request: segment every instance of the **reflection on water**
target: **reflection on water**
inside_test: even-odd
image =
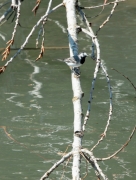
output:
[[[28,107],[22,102],[17,101],[16,99],[21,99],[18,97],[23,97],[24,95],[25,94],[14,93],[16,92],[4,93],[12,96],[10,96],[10,97],[5,100],[9,100],[7,101],[14,103],[15,105],[23,108],[33,108],[33,107],[38,109],[42,107],[41,106],[37,104],[36,100],[36,98],[43,98],[43,97],[40,92],[40,90],[42,87],[42,82],[38,82],[35,78],[35,75],[39,73],[40,73],[40,68],[38,66],[34,65],[34,63],[28,59],[25,59],[27,62],[28,63],[34,68],[34,73],[33,71],[30,75],[30,80],[33,82],[29,85],[33,85],[29,87],[33,87],[33,90],[29,91],[29,94],[33,96],[33,100],[31,100],[31,102],[36,102],[35,104],[33,103],[31,103],[29,107]]]
[[[42,98],[44,97],[40,94],[40,90],[42,86],[42,83],[37,81],[35,78],[35,75],[39,73],[40,73],[40,68],[33,63],[31,63],[33,62],[28,59],[24,59],[34,68],[34,72],[30,74],[30,79],[34,84],[33,83],[34,86],[32,91],[29,91],[30,94],[35,98]]]
[[[0,37],[4,40],[2,41],[5,41],[5,36],[0,33]]]
[[[117,159],[117,163],[118,161],[119,166],[123,168],[122,174],[113,174],[113,178],[114,180],[121,179],[125,179],[123,178],[127,177],[130,178],[128,177],[132,178],[133,176],[132,175],[132,171],[128,168],[126,168],[127,164],[131,162],[124,161],[126,160],[119,158],[121,159]]]
[[[31,123],[33,119],[33,118],[28,115],[24,115],[26,116],[17,116],[12,118],[11,121],[14,122],[22,122],[25,123],[23,122],[27,123]]]
[[[66,29],[59,21],[55,20],[49,18],[48,20],[55,23],[60,29],[62,29],[63,34],[64,33],[67,33],[67,30]]]
[[[71,87],[69,84],[70,78],[70,71],[66,65],[52,60],[61,57],[65,57],[66,51],[59,51],[47,50],[44,55],[44,58],[36,63],[32,60],[37,56],[37,51],[22,53],[12,64],[1,77],[0,96],[1,96],[0,107],[0,113],[1,117],[0,122],[0,158],[1,162],[0,179],[5,180],[13,180],[18,179],[23,180],[28,179],[30,180],[37,179],[57,161],[61,158],[60,154],[64,152],[69,147],[67,151],[71,150],[73,131],[73,112],[71,100],[72,96]],[[135,123],[135,101],[133,88],[122,76],[111,71],[112,66],[127,75],[135,85],[135,29],[133,28],[136,24],[133,6],[127,2],[129,9],[125,9],[120,5],[117,15],[113,15],[112,20],[100,33],[98,38],[100,42],[102,55],[102,62],[108,73],[111,81],[113,96],[113,101],[114,109],[112,121],[106,138],[100,146],[95,150],[94,154],[99,157],[105,157],[113,153],[125,143]],[[85,135],[83,139],[83,146],[90,149],[96,143],[106,124],[108,114],[109,102],[109,97],[107,85],[104,73],[100,70],[96,84],[92,106],[91,118],[87,126]],[[104,162],[100,164],[105,173],[109,178],[114,180],[123,179],[123,180],[136,179],[136,172],[135,152],[136,142],[134,137],[128,147],[119,155],[112,160]],[[51,44],[55,46],[67,46],[67,39],[65,23],[62,17],[66,15],[61,12],[61,18],[57,13],[48,20],[51,27],[46,26],[46,35],[45,42],[47,46]],[[91,81],[93,77],[95,62],[89,59],[82,68],[82,72],[81,77],[83,90],[85,94],[83,101],[83,110],[86,112],[87,102],[89,95]],[[62,179],[71,180],[71,160],[66,167],[57,169],[49,179],[53,180],[60,179],[62,175],[62,169],[65,169],[64,177]],[[86,36],[79,34],[79,49],[90,53],[91,45],[91,40]],[[5,24],[0,31],[0,47],[4,47],[3,42],[10,37],[9,32],[9,28],[11,24]],[[29,33],[29,28],[22,28],[22,33],[17,34],[18,40],[15,45],[19,48],[19,43]],[[89,165],[89,173],[86,180],[95,179],[95,175],[92,173],[92,169]],[[86,163],[82,158],[82,174],[86,175]],[[32,2],[28,1],[24,11],[30,11]],[[27,20],[26,24],[34,22],[31,15]],[[36,35],[32,39],[33,43],[29,46],[34,46]],[[118,20],[123,19],[125,23],[121,22],[121,26]],[[108,16],[106,10],[104,16]],[[98,21],[95,22],[94,29],[97,24]],[[64,38],[60,39],[62,33]],[[129,25],[131,27],[126,30]],[[52,28],[56,30],[52,32]],[[39,11],[39,16],[42,14]]]
[[[17,93],[4,93],[6,94],[13,95],[5,100],[9,100],[7,101],[11,102],[16,104],[16,106],[23,107],[24,109],[24,106],[22,102],[19,102],[13,99],[17,99],[15,98],[18,97],[23,96],[21,94]]]

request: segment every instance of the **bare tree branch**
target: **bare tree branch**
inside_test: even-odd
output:
[[[113,70],[117,72],[127,79],[131,84],[134,88],[136,92],[136,87],[130,79],[126,76],[114,68],[110,68]]]
[[[103,26],[104,28],[104,26],[108,21],[109,23],[109,21],[112,16],[114,12],[116,7],[117,7],[118,3],[118,0],[115,0],[113,7],[110,14],[105,21],[101,24],[99,28],[96,32],[96,35],[98,35],[98,33],[101,29]]]
[[[58,5],[48,12],[48,14],[45,13],[45,16],[44,14],[32,29],[28,36],[27,36],[25,41],[20,48],[14,55],[14,56],[9,59],[11,60],[8,60],[6,64],[2,67],[0,69],[0,74],[3,73],[9,64],[10,63],[11,63],[16,56],[22,51],[27,43],[28,43],[29,39],[32,35],[35,30],[44,19],[51,13],[60,7],[63,6],[63,3],[62,3]]]
[[[95,168],[96,170],[97,168],[97,171],[101,176],[103,179],[104,180],[108,180],[108,179],[104,173],[102,171],[97,162],[97,161],[92,152],[86,149],[81,149],[81,152],[84,153],[88,154],[90,158],[90,159],[92,162]]]
[[[39,55],[36,60],[36,61],[40,59],[42,56],[43,58],[43,54],[45,50],[44,45],[44,38],[45,34],[44,25],[47,19],[47,17],[43,20],[42,27],[41,28],[43,33],[42,36],[43,37],[41,46],[41,50]],[[53,0],[50,0],[48,6],[46,13],[47,15],[49,12],[51,7],[52,1]],[[36,46],[38,46],[38,40],[37,38]],[[40,32],[41,32],[41,31],[40,30]]]
[[[61,159],[52,166],[40,179],[40,180],[44,180],[49,177],[49,176],[51,173],[53,171],[62,163],[67,159],[74,153],[72,151],[68,153],[61,158],[63,159]]]
[[[129,138],[123,146],[113,154],[108,157],[104,158],[96,158],[97,161],[103,161],[108,160],[112,158],[118,154],[120,152],[127,146],[134,134],[136,130],[136,126],[135,126],[130,136],[129,137]]]
[[[103,3],[102,5],[87,7],[79,7],[82,9],[91,9],[103,7]],[[115,2],[114,0],[113,2],[105,3],[104,6],[111,5],[109,4],[114,4]],[[127,0],[125,0],[117,0],[117,2],[123,2]]]
[[[109,91],[110,97],[110,103],[109,116],[107,122],[107,124],[103,133],[100,139],[96,145],[91,149],[92,152],[94,148],[96,148],[99,143],[103,140],[106,135],[108,128],[109,125],[111,120],[112,110],[113,109],[112,102],[112,93],[111,89],[112,89],[110,84],[110,80],[107,72],[102,63],[100,59],[100,47],[97,37],[95,36],[93,31],[85,15],[80,8],[77,8],[79,12],[83,18],[82,18],[86,23],[89,30],[89,32],[85,29],[83,29],[81,28],[82,31],[87,34],[91,36],[92,37],[92,41],[95,45],[97,50],[96,67],[95,68],[94,77],[92,83],[92,85],[90,93],[90,98],[88,102],[88,109],[85,116],[84,121],[83,127],[83,131],[85,131],[85,127],[89,118],[90,113],[91,109],[91,105],[93,97],[93,93],[95,85],[96,77],[97,79],[97,74],[99,70],[99,67],[102,67],[102,69],[106,77]]]
[[[18,4],[16,4],[16,1],[12,1],[12,5],[10,6],[17,8],[17,15],[14,28],[12,35],[11,41],[10,39],[7,43],[9,45],[6,47],[4,52],[2,53],[3,57],[2,60],[6,60],[8,55],[9,55],[11,46],[13,45],[14,41],[15,34],[17,30],[17,27],[19,23],[20,12],[21,2],[22,1],[18,0]]]
[[[99,180],[100,180],[100,176],[99,172],[95,166],[93,160],[92,162],[91,158],[88,157],[85,153],[81,153],[81,155],[85,158],[87,162],[91,164],[91,165],[94,169],[96,175],[98,179]]]

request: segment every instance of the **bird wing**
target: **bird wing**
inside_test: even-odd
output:
[[[75,64],[80,62],[78,61],[80,61],[78,56],[74,56],[70,57],[66,59],[64,59],[64,62],[69,63],[74,63]]]

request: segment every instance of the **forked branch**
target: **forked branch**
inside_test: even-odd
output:
[[[112,89],[110,84],[110,80],[108,74],[101,61],[100,56],[100,47],[97,37],[95,36],[93,31],[83,11],[78,7],[77,8],[78,10],[80,15],[83,16],[82,18],[85,22],[89,30],[88,32],[86,29],[81,29],[82,31],[90,36],[91,36],[93,44],[96,46],[97,53],[96,58],[96,65],[93,79],[90,93],[90,97],[88,103],[88,107],[84,120],[83,127],[83,131],[85,131],[85,127],[89,118],[91,109],[91,105],[93,97],[93,93],[94,89],[97,76],[98,70],[99,72],[99,67],[101,67],[106,77],[109,91],[110,97],[110,102],[109,115],[105,129],[102,135],[100,140],[98,142],[91,150],[92,152],[94,148],[96,148],[97,145],[103,140],[106,135],[111,118],[113,106],[112,105],[112,93],[111,89]]]

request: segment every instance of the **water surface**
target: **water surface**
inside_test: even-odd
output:
[[[62,157],[58,154],[65,151],[68,146],[70,151],[73,138],[73,107],[72,102],[71,73],[68,67],[55,59],[60,58],[64,58],[69,56],[69,49],[58,49],[46,50],[43,58],[36,63],[35,60],[41,50],[34,50],[26,50],[21,53],[0,77],[0,118],[0,180],[9,180],[18,179],[22,180],[27,179],[31,180],[40,178],[55,162]],[[101,55],[102,61],[109,74],[113,91],[113,101],[114,109],[111,124],[107,136],[103,142],[94,152],[95,157],[106,157],[120,148],[127,140],[135,124],[136,114],[136,97],[135,90],[125,78],[110,68],[115,68],[130,78],[132,82],[136,85],[136,60],[135,41],[136,37],[135,28],[136,24],[135,15],[136,2],[131,0],[120,4],[110,21],[100,32],[98,36],[101,48]],[[96,143],[106,124],[108,118],[109,106],[109,98],[108,89],[105,77],[100,69],[95,87],[90,119],[88,123],[83,141],[83,147],[90,148]],[[136,141],[134,136],[127,148],[113,159],[99,164],[109,178],[115,180],[121,179],[126,180],[136,180],[136,166],[135,155]],[[65,8],[62,8],[50,16],[45,29],[46,34],[45,39],[45,46],[50,47],[68,47],[66,28]],[[22,4],[22,12],[25,12],[20,21],[22,28],[18,27],[18,31],[13,48],[18,48],[35,23],[46,10],[47,2],[42,2],[41,7],[35,17],[31,12],[35,2],[29,1]],[[86,112],[88,99],[95,66],[95,62],[89,58],[81,70],[81,78],[82,88],[85,94],[83,101],[83,107],[84,113]],[[0,47],[5,47],[5,43],[10,39],[14,24],[9,21],[0,27]],[[79,51],[85,51],[90,54],[91,40],[82,34],[79,34]],[[109,10],[111,10],[111,5],[104,10],[103,15],[91,20],[94,30],[96,30],[109,14]],[[52,175],[49,179],[61,179],[63,167],[61,165]],[[71,179],[71,161],[66,167],[63,179]],[[38,28],[27,47],[31,48],[35,48],[35,41],[38,32]],[[95,179],[95,175],[90,166],[87,179]],[[87,10],[85,14],[93,16],[101,10]],[[82,178],[86,172],[85,168],[86,164],[82,159]],[[81,4],[86,5],[90,2],[96,6],[96,1],[87,1]],[[54,6],[62,2],[58,0],[53,3]],[[0,10],[1,15],[6,7]],[[12,49],[11,56],[16,52]],[[1,62],[1,67],[4,63],[5,62]]]

